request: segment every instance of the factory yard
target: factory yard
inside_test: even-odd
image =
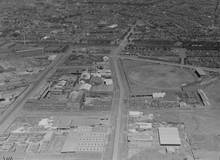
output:
[[[95,59],[86,58],[89,56],[85,54],[78,56],[73,55],[81,58],[74,58],[72,53],[68,53],[63,58],[47,75],[44,80],[36,90],[28,98],[18,111],[17,115],[11,119],[10,123],[6,125],[6,129],[1,131],[0,140],[0,155],[9,155],[15,158],[19,158],[22,153],[24,158],[33,159],[36,157],[47,160],[54,157],[54,156],[66,158],[94,159],[95,160],[102,159],[103,156],[110,156],[110,150],[106,150],[106,148],[111,148],[111,142],[108,141],[112,139],[113,133],[111,126],[113,122],[112,117],[112,106],[114,94],[112,71],[109,57],[99,55],[97,61],[95,56],[92,55]],[[65,62],[73,60],[77,64],[76,66]],[[86,59],[90,61],[84,65]]]
[[[65,153],[70,154],[74,157],[74,155],[79,156],[82,158],[95,157],[98,159],[101,157],[101,154],[104,150],[105,145],[107,145],[107,142],[110,131],[109,124],[110,126],[108,115],[99,115],[91,114],[89,117],[88,114],[85,116],[64,116],[30,115],[26,115],[22,117],[17,117],[13,123],[9,127],[1,136],[1,153],[10,152],[12,155],[21,154],[27,155],[32,154],[38,155],[59,154]],[[102,137],[99,136],[102,135]],[[87,154],[84,153],[87,152]]]

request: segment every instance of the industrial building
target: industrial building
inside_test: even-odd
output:
[[[178,128],[172,127],[159,127],[158,130],[160,145],[163,146],[180,146],[181,144],[181,140],[179,134]]]
[[[206,76],[206,75],[205,71],[201,68],[197,67],[195,70],[195,73],[199,76],[197,77],[202,77]]]

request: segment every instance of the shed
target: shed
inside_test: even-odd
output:
[[[113,84],[113,80],[111,79],[104,79],[103,77],[104,84],[108,86]]]
[[[129,111],[129,116],[134,117],[138,117],[143,116],[143,112],[137,111]]]
[[[167,94],[164,92],[154,92],[156,93],[152,93],[154,94],[152,95],[154,99],[158,98],[162,98]]]
[[[178,128],[174,127],[159,127],[158,130],[160,145],[165,146],[180,146],[181,144],[181,140],[180,140]]]
[[[140,122],[135,123],[138,125],[140,129],[152,129],[152,123]]]
[[[200,69],[199,67],[195,69],[196,74],[200,77],[205,76],[206,76],[206,75],[205,71],[201,68]]]

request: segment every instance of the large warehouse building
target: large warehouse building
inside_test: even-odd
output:
[[[165,146],[180,146],[181,144],[181,140],[179,134],[178,128],[172,127],[160,127],[158,128],[159,136],[160,145]]]

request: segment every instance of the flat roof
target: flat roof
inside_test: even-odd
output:
[[[198,74],[202,75],[206,75],[205,71],[201,68],[197,67],[196,70],[198,73]]]
[[[159,135],[160,145],[166,145],[170,146],[172,145],[177,146],[181,145],[181,140],[179,136],[179,133],[178,128],[174,127],[159,127],[158,129]]]

